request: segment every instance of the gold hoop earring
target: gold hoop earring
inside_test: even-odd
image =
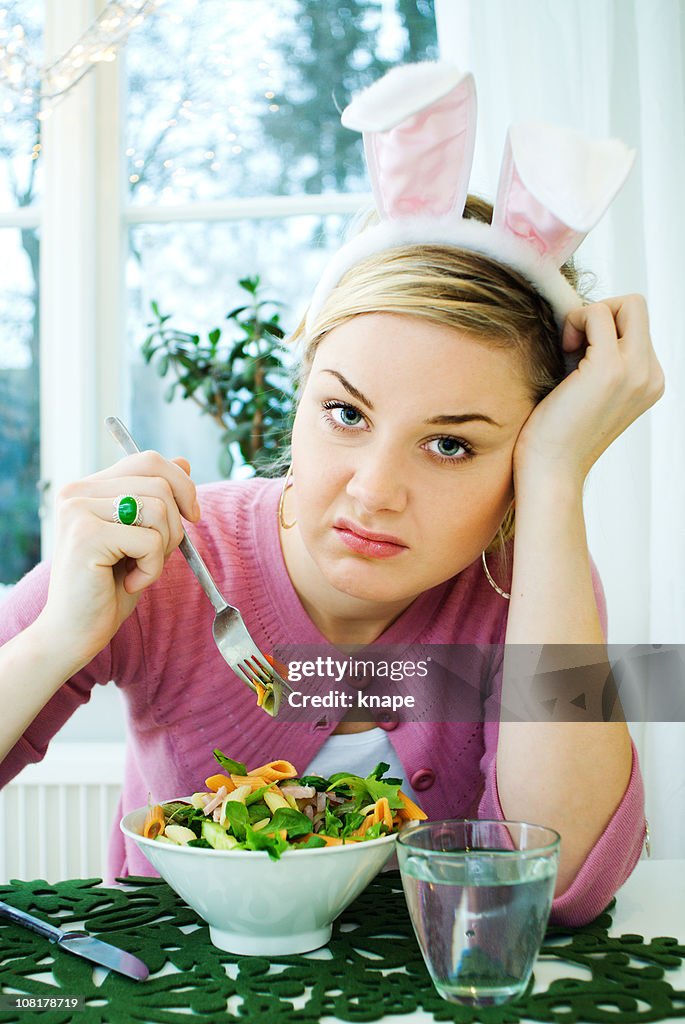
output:
[[[284,512],[285,499],[286,491],[293,485],[292,472],[292,463],[288,468],[283,484],[282,490],[280,495],[278,507],[278,521],[280,525],[284,530],[288,530],[292,528],[296,525],[297,520],[295,519],[291,522],[286,522]]]
[[[485,574],[488,581],[492,588],[501,596],[506,600],[510,600],[511,595],[502,590],[494,581],[488,569],[485,556],[485,552],[483,549],[482,556],[482,562]]]

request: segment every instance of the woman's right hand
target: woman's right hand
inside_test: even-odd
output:
[[[41,629],[72,663],[75,672],[104,648],[134,609],[142,592],[159,578],[167,559],[180,543],[183,535],[182,518],[196,522],[200,516],[195,485],[188,475],[190,467],[186,459],[167,460],[152,450],[125,457],[107,469],[64,487],[58,495],[56,509],[56,536],[47,603],[41,615]],[[137,526],[116,524],[113,517],[115,499],[121,495],[133,495],[142,501],[142,524]]]

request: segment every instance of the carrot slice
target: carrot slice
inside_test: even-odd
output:
[[[164,831],[165,825],[165,817],[163,808],[159,804],[149,807],[143,827],[143,836],[152,839]]]
[[[299,843],[301,839],[302,843],[315,836],[323,840],[326,846],[333,846],[342,845],[343,841],[342,838],[324,835],[319,833],[310,832],[296,838]]]
[[[255,680],[254,684],[257,694],[257,706],[259,707],[263,706],[264,698],[267,691],[266,687],[259,682]]]

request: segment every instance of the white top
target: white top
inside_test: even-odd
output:
[[[389,777],[403,779],[401,791],[421,807],[420,796],[414,791],[405,775],[405,771],[394,748],[390,742],[387,732],[379,727],[374,727],[368,730],[356,733],[336,734],[329,737],[302,774],[316,774],[326,778],[335,773],[345,771],[365,777],[381,762],[388,763],[391,769],[385,774]]]

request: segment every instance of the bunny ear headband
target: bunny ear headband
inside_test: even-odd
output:
[[[329,293],[348,269],[372,254],[407,245],[447,245],[478,252],[512,268],[524,276],[551,305],[561,332],[566,315],[584,302],[559,269],[601,217],[625,181],[636,156],[620,139],[592,140],[575,131],[543,123],[516,124],[508,130],[491,225],[463,217],[475,145],[476,95],[473,77],[444,62],[426,62],[397,67],[359,94],[342,113],[342,125],[363,132],[365,153],[380,223],[359,233],[333,256],[316,288],[307,316],[307,329],[312,327]]]

